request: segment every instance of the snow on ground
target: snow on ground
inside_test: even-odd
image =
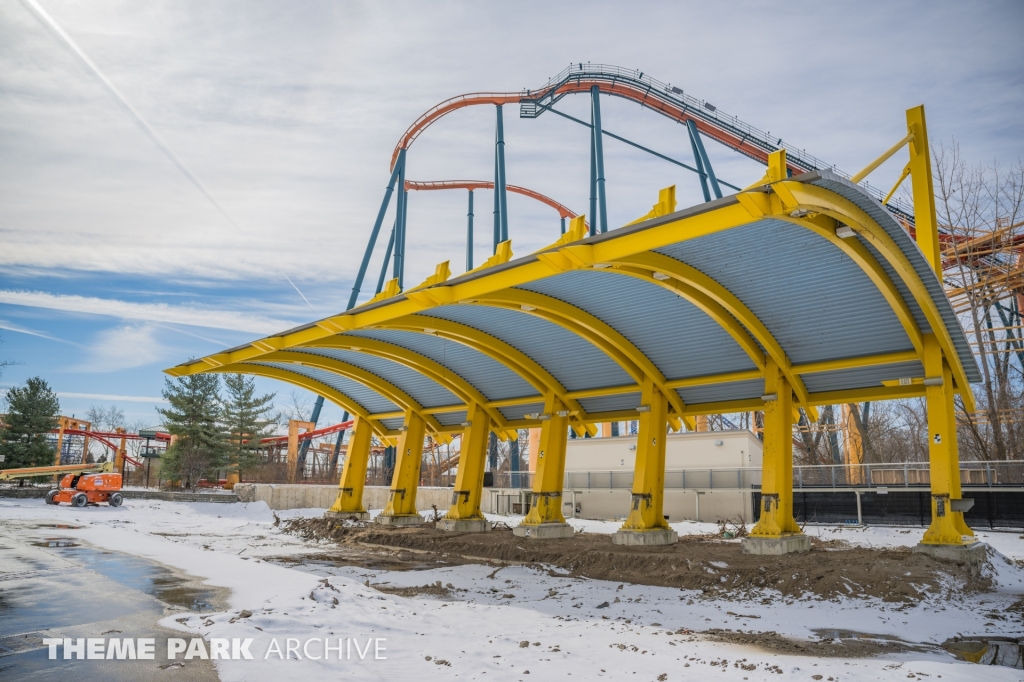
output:
[[[1004,608],[1022,592],[1019,570],[1010,565],[997,570],[1000,590],[973,603],[940,602],[928,596],[912,608],[873,601],[773,600],[769,603],[704,599],[694,591],[578,579],[532,568],[461,565],[420,570],[388,571],[316,560],[288,568],[265,558],[323,553],[336,548],[305,541],[281,532],[265,503],[225,504],[128,500],[122,508],[47,506],[40,500],[0,500],[0,520],[78,524],[82,529],[47,530],[106,549],[146,557],[231,589],[230,611],[187,618],[179,613],[160,624],[210,638],[252,637],[255,660],[216,661],[222,680],[334,679],[338,677],[503,680],[591,679],[668,680],[702,679],[710,673],[725,681],[781,679],[852,681],[930,677],[934,680],[1020,679],[1019,671],[961,663],[937,649],[857,659],[818,658],[774,653],[749,646],[710,641],[686,633],[714,628],[775,632],[804,639],[841,629],[935,645],[954,635],[986,632],[984,612]],[[298,650],[301,660],[263,656],[275,638],[284,652],[287,639],[326,638],[354,638],[362,650],[370,638],[383,638],[377,660],[372,647],[364,660],[313,660]],[[873,546],[914,545],[922,529],[807,527],[811,534]],[[1024,541],[1015,533],[982,532],[979,537],[1012,559],[1024,560]],[[402,597],[369,587],[367,583],[387,589],[428,585],[441,581],[451,596]],[[618,523],[573,519],[571,523],[587,532],[613,533]],[[673,523],[679,533],[702,533],[718,529],[714,524]],[[322,515],[323,509],[277,511],[280,519]],[[307,654],[320,655],[319,644],[311,644]],[[514,525],[516,517],[491,517]],[[252,617],[236,618],[244,608]]]

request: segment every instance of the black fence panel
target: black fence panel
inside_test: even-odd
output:
[[[861,519],[867,525],[904,525],[927,526],[931,521],[930,493],[926,490],[896,491],[890,490],[887,495],[866,491],[861,493]],[[963,496],[974,500],[974,505],[965,515],[965,519],[971,528],[1024,528],[1024,492],[995,490],[988,492],[966,492]],[[857,524],[857,496],[851,491],[821,492],[806,492],[794,491],[794,517],[798,523]],[[754,521],[758,521],[761,511],[761,493],[756,491],[752,496]]]

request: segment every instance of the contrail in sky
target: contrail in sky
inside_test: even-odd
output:
[[[94,74],[132,116],[157,147],[174,163],[232,225],[238,227],[234,220],[229,216],[208,191],[200,180],[163,140],[142,116],[140,112],[128,101],[98,67],[48,13],[34,0],[22,0],[23,4],[40,18],[46,26],[54,32]]]
[[[232,217],[227,213],[213,197],[200,180],[163,140],[138,111],[75,42],[45,10],[38,4],[37,0],[21,0],[23,5],[32,12],[52,31],[58,36],[115,97],[118,101],[132,116],[151,140],[185,175],[202,193],[224,218],[235,227],[239,227]],[[313,309],[308,300],[288,276],[284,274],[285,278],[310,308]]]

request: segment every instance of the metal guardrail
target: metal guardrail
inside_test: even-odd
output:
[[[814,465],[793,467],[793,489],[850,488],[926,488],[930,485],[929,463],[925,462],[908,462],[853,465]],[[696,469],[666,470],[665,475],[665,489],[745,489],[760,488],[763,470],[757,468],[728,468]],[[961,485],[973,487],[1024,487],[1024,460],[991,462],[961,462],[960,474]],[[564,490],[601,489],[632,489],[633,471],[632,470],[565,472]],[[493,487],[511,489],[530,489],[534,475],[530,472],[499,472],[494,475]]]

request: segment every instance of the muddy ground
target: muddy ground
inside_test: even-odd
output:
[[[765,589],[776,590],[783,599],[809,598],[834,600],[840,597],[875,598],[908,606],[919,601],[925,592],[953,599],[992,589],[990,578],[974,575],[965,567],[900,548],[877,549],[854,547],[840,541],[821,542],[813,538],[811,553],[769,557],[742,554],[738,540],[727,541],[715,536],[681,536],[678,544],[662,547],[623,547],[612,544],[611,535],[578,533],[570,539],[532,540],[514,537],[510,529],[496,529],[487,533],[457,534],[428,527],[396,528],[318,518],[290,520],[281,524],[284,530],[309,540],[337,543],[346,549],[377,555],[382,563],[422,563],[441,559],[449,565],[460,562],[537,565],[576,577],[698,590],[707,598],[772,602]]]

